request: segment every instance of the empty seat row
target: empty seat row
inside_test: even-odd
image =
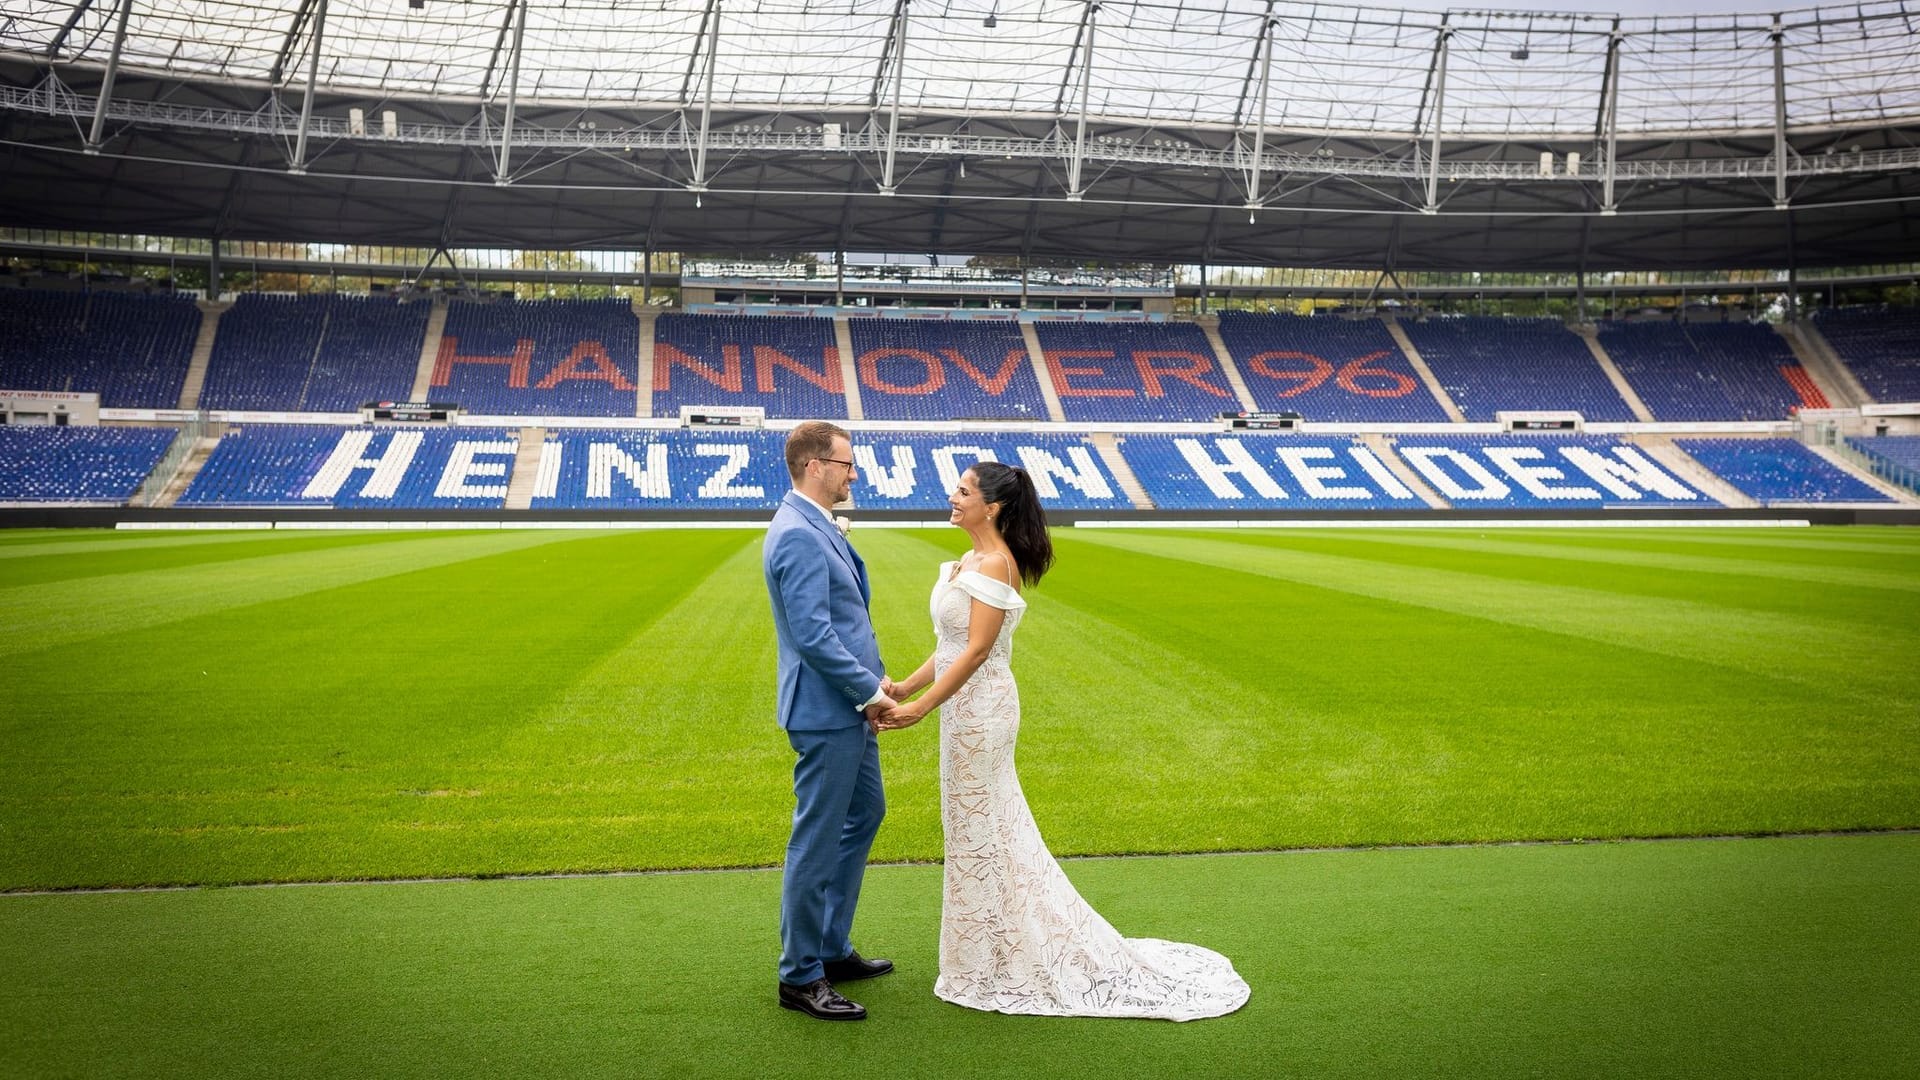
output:
[[[1383,321],[1374,318],[1352,319],[1329,315],[1251,314],[1230,311],[1222,315],[1218,332],[1260,410],[1295,411],[1317,422],[1446,422],[1450,417],[1418,376]]]
[[[1680,438],[1674,442],[1697,461],[1747,495],[1765,505],[1824,503],[1887,503],[1893,500],[1815,453],[1812,449],[1792,439]]]
[[[506,429],[288,425],[259,424],[228,430],[179,502],[180,506],[489,509],[504,507],[518,447],[518,431]]]
[[[176,408],[201,323],[201,313],[191,299],[112,292],[62,292],[0,288],[0,388],[99,394],[101,406],[119,408]]]
[[[1402,321],[1402,327],[1441,386],[1469,421],[1493,421],[1499,411],[1576,410],[1592,421],[1629,421],[1636,418],[1586,345],[1557,318],[1431,317],[1422,321]]]
[[[1694,323],[1610,321],[1598,326],[1599,341],[1657,421],[1719,421],[1784,419],[1801,407],[1825,407],[1827,402],[1807,376],[1787,342],[1764,323]]]
[[[386,297],[353,297],[335,294],[300,296],[244,294],[222,315],[198,405],[208,409],[349,412],[370,401],[410,398],[431,307],[426,302],[401,303]]]
[[[171,428],[128,428],[25,426],[0,426],[0,502],[124,504],[134,495],[164,455],[178,433]]]
[[[1822,309],[1814,314],[1815,326],[1876,402],[1920,402],[1920,308],[1876,305]]]

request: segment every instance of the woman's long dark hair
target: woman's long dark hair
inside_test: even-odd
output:
[[[1022,579],[1029,587],[1037,584],[1053,563],[1054,555],[1043,508],[1030,476],[1025,469],[997,462],[981,461],[972,467],[982,499],[987,504],[1000,503],[997,519],[998,528],[1018,565]]]

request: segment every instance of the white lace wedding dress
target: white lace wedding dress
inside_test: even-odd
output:
[[[971,1008],[1015,1014],[1161,1018],[1181,1021],[1229,1014],[1245,1003],[1251,991],[1225,956],[1198,946],[1153,939],[1125,939],[1081,898],[1044,844],[1015,772],[1014,753],[1020,718],[1018,692],[1010,668],[1012,638],[1027,605],[1015,590],[987,576],[946,562],[932,592],[931,607],[937,635],[936,672],[943,672],[965,648],[973,599],[1006,610],[1006,618],[986,662],[940,709],[940,770],[945,847],[944,890],[936,997]]]

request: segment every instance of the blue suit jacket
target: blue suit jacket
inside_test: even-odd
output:
[[[811,501],[797,491],[789,491],[774,517],[765,538],[763,564],[778,642],[777,720],[782,730],[832,730],[866,723],[859,706],[878,691],[884,670],[867,608],[870,595],[864,562]]]

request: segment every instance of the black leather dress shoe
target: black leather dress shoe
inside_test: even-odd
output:
[[[861,957],[856,949],[842,960],[827,962],[823,965],[826,979],[836,984],[879,976],[891,972],[894,968],[892,961],[884,959],[869,960]]]
[[[843,1021],[864,1020],[867,1014],[864,1007],[845,998],[836,991],[825,977],[801,986],[790,985],[783,982],[779,984],[779,1004],[784,1008],[802,1012],[819,1019]]]

